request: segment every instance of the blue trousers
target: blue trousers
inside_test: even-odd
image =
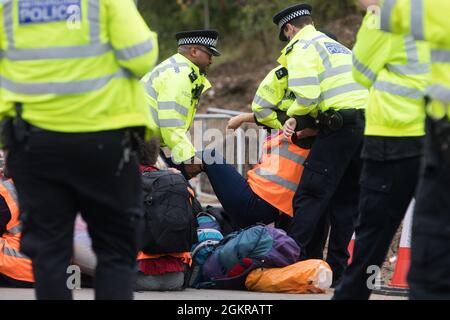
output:
[[[266,224],[274,222],[280,215],[279,210],[274,207],[266,201],[260,198],[250,187],[246,179],[240,175],[234,167],[226,163],[225,159],[219,154],[214,151],[206,150],[204,154],[212,155],[215,161],[204,161],[204,169],[210,181],[215,193],[227,214],[242,228],[247,227],[259,222]]]

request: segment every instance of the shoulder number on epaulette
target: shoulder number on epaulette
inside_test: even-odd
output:
[[[286,68],[282,67],[283,68],[278,69],[275,73],[278,79],[279,80],[280,80],[285,77],[288,76],[288,70]]]
[[[189,75],[189,77],[192,83],[196,81],[198,78],[198,77],[195,71],[193,70]]]

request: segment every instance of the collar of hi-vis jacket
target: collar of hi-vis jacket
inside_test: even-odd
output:
[[[203,94],[209,89],[211,88],[211,84],[205,75],[201,74],[199,67],[187,58],[181,54],[178,53],[174,55],[175,60],[180,62],[181,63],[186,63],[191,67],[192,71],[194,71],[196,79],[193,82],[191,78],[191,80],[194,86],[195,84],[202,85],[203,83],[204,87],[201,94]]]
[[[281,55],[278,60],[279,63],[283,66],[287,68],[287,62],[286,55],[290,53],[296,43],[302,40],[310,40],[317,31],[313,25],[308,25],[301,29],[286,46],[282,49],[281,54]]]

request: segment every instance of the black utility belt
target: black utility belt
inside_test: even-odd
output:
[[[318,124],[319,128],[326,128],[334,131],[341,129],[344,125],[355,124],[359,123],[365,119],[365,114],[364,109],[347,109],[335,110],[331,109],[323,112],[319,112],[318,116],[316,120],[317,124]]]

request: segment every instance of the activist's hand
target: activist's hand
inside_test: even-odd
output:
[[[232,118],[228,121],[227,128],[225,129],[235,130],[239,128],[242,124],[243,123],[241,115],[239,115]]]
[[[295,129],[297,124],[297,122],[295,118],[289,118],[285,123],[283,127],[283,132],[285,137],[288,139],[295,133]]]

